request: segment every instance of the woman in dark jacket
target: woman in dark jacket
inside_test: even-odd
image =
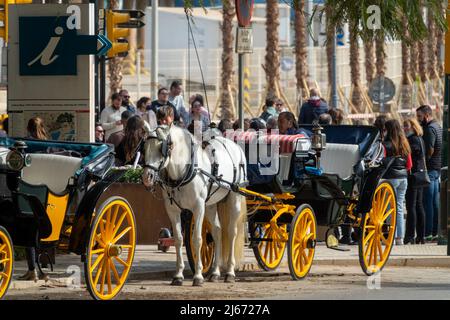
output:
[[[138,164],[143,164],[143,145],[142,140],[145,135],[145,131],[144,127],[145,123],[143,119],[137,115],[128,119],[127,124],[125,128],[125,135],[121,143],[117,146],[115,150],[116,154],[116,165],[133,165],[135,161],[137,156],[137,152],[140,152],[140,159],[138,159]]]
[[[409,144],[398,120],[393,119],[385,122],[384,143],[386,159],[388,161],[393,158],[393,162],[383,177],[391,182],[396,192],[397,210],[397,225],[395,233],[395,241],[396,245],[403,245],[404,229],[404,222],[403,205],[407,188],[408,180],[408,172],[411,168],[412,164],[411,157],[411,152]]]
[[[425,244],[424,236],[425,232],[425,212],[422,199],[424,187],[418,187],[409,183],[406,195],[407,218],[406,223],[405,244],[410,243]],[[415,118],[411,118],[404,120],[404,130],[411,148],[412,164],[412,168],[411,173],[426,169],[424,143],[422,138],[423,134],[423,130],[421,126]]]

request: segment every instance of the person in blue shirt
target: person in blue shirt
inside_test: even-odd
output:
[[[260,115],[260,118],[266,122],[270,117],[279,115],[275,107],[275,103],[277,100],[276,98],[272,98],[270,97],[266,99],[264,112]]]
[[[300,112],[298,124],[312,124],[314,120],[318,120],[321,114],[328,112],[328,106],[326,102],[320,97],[317,89],[314,88],[310,90],[310,99],[302,105]]]

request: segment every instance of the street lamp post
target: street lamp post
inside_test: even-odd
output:
[[[159,0],[152,0],[152,45],[151,68],[151,91],[154,97],[157,97],[158,85],[158,63],[159,57],[158,53],[159,47],[158,48],[159,43],[158,26],[158,16]]]

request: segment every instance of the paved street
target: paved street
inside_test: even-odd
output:
[[[127,283],[119,299],[294,299],[437,299],[450,299],[450,257],[446,257],[446,247],[433,245],[394,247],[389,265],[384,269],[380,277],[370,279],[363,274],[358,264],[356,246],[350,246],[348,252],[339,252],[327,249],[323,245],[319,245],[310,275],[302,281],[292,281],[285,262],[276,272],[265,272],[258,269],[251,250],[246,250],[245,265],[238,274],[238,280],[235,284],[217,283],[207,283],[201,288],[191,286],[192,276],[186,263],[186,281],[182,287],[175,287],[168,285],[175,266],[174,247],[167,253],[158,252],[155,246],[139,246],[137,252],[133,270]],[[5,299],[91,299],[84,286],[83,276],[81,286],[73,289],[67,287],[66,282],[69,275],[66,270],[72,265],[69,270],[76,270],[76,266],[83,268],[76,255],[62,255],[57,257],[57,264],[55,272],[51,273],[52,280],[46,284],[42,280],[37,283],[14,281]],[[25,261],[17,261],[15,272],[16,276],[25,271]]]

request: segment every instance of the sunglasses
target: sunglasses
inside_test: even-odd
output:
[[[282,106],[284,104],[280,103],[277,103],[276,106]]]
[[[96,130],[96,132],[102,133],[106,132],[103,130]]]
[[[125,98],[130,98],[130,96],[128,95],[125,95],[121,97]]]

